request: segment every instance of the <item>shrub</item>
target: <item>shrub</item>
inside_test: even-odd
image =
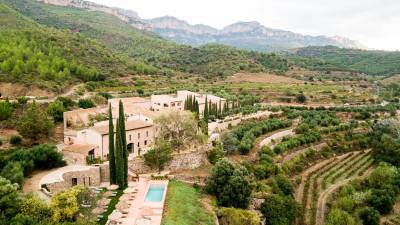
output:
[[[3,101],[5,102],[0,102],[0,121],[8,120],[11,117],[14,110],[12,106],[9,102]]]
[[[239,209],[231,208],[223,208],[219,209],[217,214],[219,219],[219,224],[222,225],[257,225],[261,224],[260,218],[259,218],[255,212],[248,210]]]
[[[50,134],[54,124],[48,117],[47,113],[40,108],[36,103],[33,103],[24,111],[17,124],[17,130],[23,137],[33,139],[35,140],[41,137],[48,137]]]
[[[27,97],[23,96],[19,96],[18,98],[17,96],[17,102],[21,105],[26,104],[27,103],[29,99]]]
[[[99,95],[106,99],[111,99],[113,96],[107,92],[101,92],[97,94]]]
[[[228,133],[222,136],[222,140],[223,148],[226,154],[232,154],[236,153],[238,149],[237,146],[239,141],[237,139],[232,133]]]
[[[354,201],[351,197],[347,196],[339,198],[335,201],[335,202],[333,206],[336,208],[338,208],[347,212],[352,212],[355,206],[355,202]]]
[[[305,103],[307,100],[306,96],[302,93],[298,94],[296,97],[296,101],[300,103]]]
[[[30,150],[32,154],[32,159],[34,163],[36,169],[48,169],[60,167],[61,167],[67,164],[66,163],[63,159],[63,158],[62,154],[57,151],[56,147],[51,145],[44,144],[42,145],[38,145],[30,149]]]
[[[278,187],[283,194],[288,196],[292,196],[294,191],[291,183],[287,177],[281,174],[275,178],[275,182],[276,181]]]
[[[47,112],[53,117],[54,121],[59,122],[63,121],[63,114],[66,110],[64,106],[63,102],[59,101],[54,101],[48,105]]]
[[[20,145],[22,142],[22,138],[20,136],[16,135],[12,135],[10,138],[10,144],[15,145]]]
[[[23,169],[21,163],[17,162],[9,162],[1,171],[0,176],[5,178],[11,181],[11,183],[17,183],[21,189],[23,183],[24,177]]]
[[[378,211],[373,208],[369,207],[364,207],[366,208],[361,209],[359,213],[359,215],[362,221],[363,221],[363,225],[379,225],[380,223],[380,215]]]
[[[342,210],[338,209],[332,209],[328,215],[326,225],[354,225],[356,224],[354,218],[348,213]]]
[[[251,177],[246,168],[243,167],[235,168],[232,163],[225,159],[220,159],[212,169],[210,176],[207,182],[206,190],[211,194],[215,195],[220,206],[240,208],[247,208],[250,201],[250,196],[254,187]]]
[[[208,157],[209,162],[212,164],[214,164],[219,160],[224,157],[224,153],[223,149],[221,145],[217,145],[210,150],[207,155]]]
[[[276,225],[291,224],[295,221],[296,217],[300,215],[300,206],[292,197],[286,196],[280,196],[275,194],[271,194],[266,197],[264,202],[261,206],[261,211],[266,219],[266,225]]]
[[[75,103],[71,98],[59,96],[59,97],[56,98],[56,101],[62,102],[65,109],[68,109],[76,105],[76,101]]]
[[[381,189],[383,190],[378,189],[374,189],[369,200],[369,204],[378,211],[382,214],[386,214],[390,212],[393,208],[393,206],[395,202],[395,194],[393,190],[387,189]]]
[[[84,109],[91,108],[96,106],[94,102],[92,100],[88,99],[79,99],[78,104],[79,107]]]

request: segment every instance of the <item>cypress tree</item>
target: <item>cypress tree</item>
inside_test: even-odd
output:
[[[123,105],[121,100],[119,103],[119,120],[120,132],[121,144],[121,148],[123,163],[123,170],[124,186],[122,187],[127,187],[128,183],[128,156],[129,154],[127,150],[126,132],[125,125],[125,118]]]
[[[188,110],[192,111],[193,107],[192,95],[189,95],[188,102]]]
[[[199,105],[197,99],[195,102],[195,110],[194,111],[197,119],[199,119]]]
[[[185,110],[189,110],[189,96],[187,96],[185,102],[184,110],[185,108]]]
[[[192,106],[193,106],[191,111],[194,112],[196,111],[196,98],[194,95],[192,101]]]
[[[118,117],[116,127],[116,150],[115,154],[116,162],[116,182],[120,189],[123,189],[124,187],[124,165],[123,160],[121,132],[120,130],[121,128],[120,124],[120,120]]]
[[[109,166],[110,180],[110,184],[116,184],[116,167],[115,156],[114,129],[112,114],[111,103],[109,106]]]
[[[209,115],[213,115],[213,112],[211,100],[210,99],[208,103],[209,111]]]
[[[205,120],[208,124],[209,114],[209,110],[208,106],[207,95],[205,99],[205,104],[203,114],[204,122]]]

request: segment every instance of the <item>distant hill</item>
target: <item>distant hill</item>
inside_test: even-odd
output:
[[[292,50],[289,54],[293,62],[297,65],[311,69],[328,70],[343,70],[354,71],[374,75],[381,75],[388,76],[400,73],[400,52],[396,51],[395,52],[371,50],[347,49],[330,46],[320,47],[312,46],[314,47],[309,47]]]
[[[194,46],[198,46],[209,43],[219,43],[237,47],[242,49],[258,51],[277,51],[308,46],[322,46],[331,45],[348,48],[363,48],[365,47],[355,41],[346,38],[340,37],[313,36],[300,34],[282,30],[269,28],[264,26],[257,22],[238,22],[227,26],[220,30],[204,25],[189,25],[186,21],[180,20],[174,17],[161,17],[156,19],[142,20],[146,25],[148,30],[155,32],[161,36],[179,43],[188,44]],[[141,23],[139,27],[144,25]]]
[[[94,6],[79,0],[51,0],[58,1],[59,5],[66,2],[75,5],[59,6],[47,4],[33,0],[2,0],[8,5],[23,15],[43,25],[59,29],[66,29],[72,32],[79,33],[87,37],[94,39],[120,54],[127,59],[148,64],[155,67],[162,73],[168,74],[174,71],[180,71],[205,75],[209,77],[218,76],[226,76],[241,71],[274,71],[280,73],[285,72],[288,68],[288,61],[277,55],[243,51],[232,47],[217,45],[208,45],[196,48],[185,45],[180,45],[174,42],[166,40],[154,34],[154,33],[133,27],[130,23],[133,17],[128,20],[122,20],[116,16],[103,10],[93,10]],[[76,4],[83,6],[76,8]]]
[[[155,33],[165,38],[181,44],[185,44],[197,47],[205,44],[214,43],[227,45],[247,50],[262,51],[278,51],[309,46],[323,46],[330,45],[347,48],[366,48],[358,42],[342,37],[315,36],[305,35],[283,30],[269,28],[264,26],[257,22],[238,22],[227,26],[221,30],[202,24],[192,25],[187,22],[171,16],[167,16],[151,19],[141,19],[135,11],[110,7],[82,0],[39,0],[49,4],[65,6],[103,12],[108,14],[113,15],[139,29],[150,31]]]

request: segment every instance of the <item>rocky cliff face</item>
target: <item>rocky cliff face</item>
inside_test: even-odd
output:
[[[197,46],[209,43],[217,43],[229,45],[247,50],[264,51],[278,51],[309,46],[325,46],[329,45],[347,48],[365,48],[361,44],[355,41],[342,37],[313,36],[300,34],[283,30],[268,28],[255,21],[251,22],[238,22],[227,26],[220,30],[203,24],[192,25],[185,21],[169,16],[150,19],[145,20],[140,18],[137,13],[133,11],[110,7],[82,0],[37,0],[50,4],[84,9],[88,10],[99,11],[113,15],[139,29],[150,31],[155,33],[167,39],[175,41],[179,43]]]
[[[356,41],[341,37],[313,36],[300,34],[283,30],[268,28],[255,21],[251,22],[238,22],[227,26],[220,30],[204,25],[191,25],[186,22],[173,17],[161,17],[159,18],[143,21],[147,24],[147,28],[165,38],[173,40],[177,42],[196,46],[206,44],[211,42],[225,44],[249,50],[264,51],[276,51],[309,46],[323,46],[330,45],[347,48],[365,48]]]
[[[37,0],[49,4],[61,6],[79,8],[94,11],[98,11],[113,15],[119,18],[124,21],[129,22],[140,19],[138,15],[135,11],[122,9],[118,8],[110,7],[95,3],[87,1],[81,0]]]

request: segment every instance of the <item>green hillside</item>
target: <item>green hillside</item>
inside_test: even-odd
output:
[[[78,34],[74,34],[63,32],[48,28],[37,28],[26,30],[0,30],[0,81],[15,82],[29,84],[34,84],[40,87],[57,91],[74,81],[92,81],[103,80],[106,78],[122,72],[124,68],[122,62],[102,46],[97,44],[92,41],[85,38]]]
[[[0,29],[12,29],[31,28],[38,27],[38,26],[35,22],[24,16],[23,16],[8,6],[4,4],[1,4],[2,1],[0,1]]]
[[[34,21],[20,14],[0,1],[0,81],[21,83],[55,91],[59,91],[75,81],[83,81],[102,80],[125,72],[126,68],[125,63],[117,56],[104,46],[79,34],[47,27],[40,25]]]
[[[354,49],[346,49],[330,46],[324,47],[309,47],[297,49],[294,54],[296,57],[292,58],[294,63],[300,66],[312,69],[329,70],[346,70],[359,72],[374,75],[391,75],[400,73],[400,52],[377,51],[373,51]]]
[[[234,48],[218,45],[214,45],[197,48],[177,44],[163,39],[150,33],[135,28],[114,16],[103,13],[84,10],[68,7],[61,7],[42,3],[32,0],[2,0],[25,16],[29,17],[41,24],[60,29],[67,29],[71,31],[78,32],[86,36],[97,40],[112,49],[123,54],[133,60],[148,63],[163,71],[167,71],[171,70],[198,73],[209,76],[222,75],[229,75],[240,70],[255,71],[271,71],[284,72],[288,69],[287,61],[276,55],[271,54],[255,53],[243,51]]]

